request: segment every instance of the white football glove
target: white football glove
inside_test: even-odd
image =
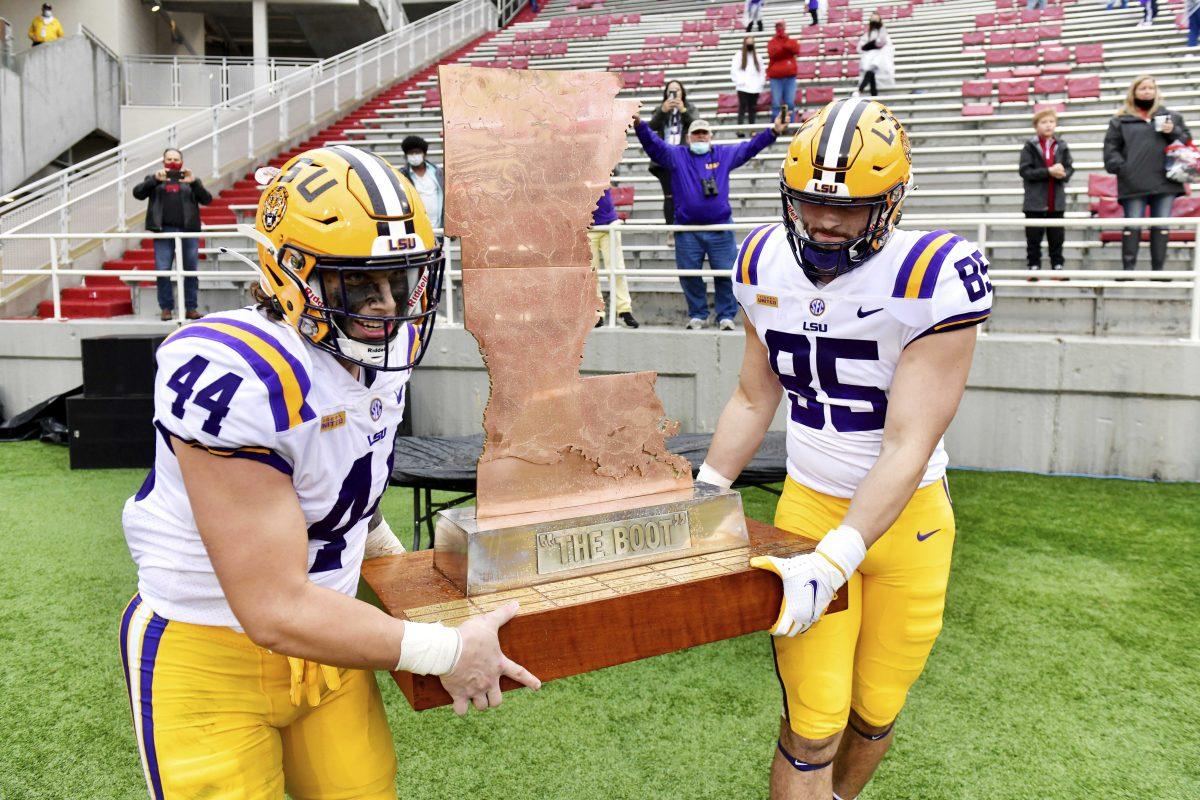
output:
[[[821,616],[837,590],[843,586],[865,557],[866,548],[861,535],[853,528],[844,525],[829,532],[821,541],[813,553],[787,558],[760,556],[751,559],[750,566],[774,572],[783,580],[784,596],[779,616],[770,631],[772,635],[792,637],[809,629]]]
[[[385,519],[380,513],[376,519],[371,521],[377,523],[369,529],[365,546],[364,559],[369,559],[381,556],[401,554],[407,551],[393,532]]]

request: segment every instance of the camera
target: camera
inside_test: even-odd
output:
[[[166,174],[169,181],[178,181],[182,180],[184,174],[182,170],[166,170]]]
[[[717,182],[716,178],[709,178],[705,179],[702,179],[701,184],[704,197],[716,197],[719,193]]]

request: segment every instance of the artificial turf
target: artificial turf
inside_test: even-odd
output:
[[[1200,486],[955,471],[951,477],[959,531],[944,630],[899,722],[894,746],[863,799],[1200,798]],[[459,720],[446,708],[414,714],[386,675],[379,676],[400,759],[399,798],[589,799],[594,798],[765,798],[767,770],[779,717],[779,696],[765,635],[754,635],[547,684],[540,693],[511,692],[500,710]],[[0,799],[145,798],[117,651],[116,619],[134,590],[136,577],[120,532],[120,508],[144,477],[140,470],[69,472],[65,448],[24,442],[0,447]],[[397,531],[409,517],[407,492],[391,491],[383,502]],[[748,514],[770,521],[774,497],[755,490],[745,494]]]

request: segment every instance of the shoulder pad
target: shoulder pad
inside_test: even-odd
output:
[[[743,241],[733,267],[733,278],[735,282],[747,285],[758,285],[758,262],[766,242],[773,232],[782,228],[781,223],[773,223],[760,226],[752,230]]]
[[[988,273],[988,262],[974,243],[944,231],[934,231],[921,236],[909,251],[897,275],[892,296],[910,307],[904,321],[915,328],[913,339],[928,334],[981,324],[990,314],[993,293]]]

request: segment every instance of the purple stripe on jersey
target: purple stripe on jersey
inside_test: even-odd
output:
[[[758,276],[757,275],[757,262],[766,242],[770,236],[769,232],[763,235],[759,241],[750,257],[749,272],[750,285],[757,285]]]
[[[918,293],[919,298],[928,299],[933,297],[937,277],[941,267],[952,248],[958,243],[963,241],[962,237],[954,236],[940,247],[934,254],[923,277]]]
[[[153,676],[155,664],[161,638],[168,621],[154,613],[143,636],[140,662],[142,730],[143,746],[154,800],[163,800],[164,796],[158,765],[154,737],[153,708]]]
[[[264,453],[260,453],[244,450],[235,450],[230,453],[230,457],[248,459],[270,466],[284,474],[289,476],[293,475],[293,466],[275,452]]]
[[[904,298],[909,279],[916,262],[925,249],[932,241],[945,232],[941,231],[933,231],[922,236],[910,250],[902,264],[896,278],[892,296],[898,298]]]
[[[226,324],[252,334],[271,346],[280,354],[293,370],[296,376],[302,395],[306,396],[311,388],[311,381],[301,362],[284,347],[281,342],[269,333],[252,325],[239,320],[223,317],[208,316],[203,321]]]
[[[743,282],[741,277],[742,271],[741,267],[746,248],[757,234],[765,229],[770,227],[770,223],[755,228],[746,236],[743,242],[734,265],[735,280],[740,283]],[[756,279],[756,267],[753,267],[753,274]],[[751,258],[754,258],[753,253]]]
[[[131,715],[133,711],[133,700],[130,682],[130,670],[128,656],[128,632],[132,617],[142,602],[139,594],[135,594],[122,616],[120,627],[120,651],[125,681],[130,702]]]
[[[152,467],[138,491],[134,497],[134,501],[138,502],[145,499],[154,488],[156,476],[154,468]]]
[[[174,453],[173,445],[170,438],[173,436],[182,440],[184,438],[174,433],[165,427],[159,420],[155,419],[153,423],[155,427],[158,431],[168,449],[173,453]]]
[[[278,375],[268,362],[243,341],[231,335],[205,327],[201,324],[192,324],[173,335],[173,341],[193,337],[221,343],[229,347],[240,355],[250,366],[267,387],[269,400],[276,431],[280,432],[288,430],[290,426],[290,419],[284,396],[282,384]]]
[[[990,314],[990,309],[954,315],[943,320],[930,327],[908,342],[909,344],[928,335],[962,328],[980,324],[985,321]]]

